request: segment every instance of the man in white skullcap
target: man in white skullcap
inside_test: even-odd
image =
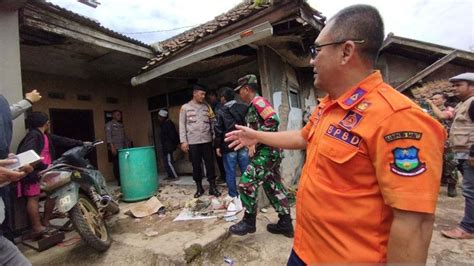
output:
[[[463,195],[465,198],[465,207],[464,216],[458,226],[450,230],[443,230],[441,234],[448,238],[457,239],[474,239],[474,73],[464,73],[448,79],[454,85],[456,95],[461,101],[455,108],[455,115],[450,130],[449,139],[450,145],[455,153],[455,157],[459,162],[462,167],[463,181]]]
[[[174,124],[168,117],[168,111],[164,109],[161,109],[158,114],[160,122],[160,126],[161,130],[160,133],[160,137],[164,158],[164,165],[168,175],[168,179],[177,179],[178,175],[173,165],[173,153],[176,149],[179,143],[179,135]]]

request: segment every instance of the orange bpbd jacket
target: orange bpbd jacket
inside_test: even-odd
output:
[[[335,101],[325,97],[301,133],[308,140],[307,157],[303,170],[297,194],[296,221],[294,248],[297,255],[307,264],[320,263],[386,263],[387,247],[390,229],[393,218],[391,209],[396,208],[402,210],[434,214],[440,182],[444,144],[447,135],[441,124],[433,119],[407,98],[383,82],[380,72],[376,71]]]

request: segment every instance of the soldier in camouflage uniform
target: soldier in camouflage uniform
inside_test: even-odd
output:
[[[261,184],[272,205],[279,215],[279,221],[275,224],[267,224],[267,230],[272,233],[282,234],[288,237],[293,237],[293,228],[291,220],[288,198],[288,193],[281,180],[280,169],[280,164],[283,156],[281,149],[262,144],[258,144],[253,147],[249,147],[249,153],[252,158],[249,165],[240,180],[239,187],[241,200],[246,209],[244,217],[240,222],[230,227],[229,231],[233,234],[242,235],[256,232],[256,226],[257,202],[258,188]],[[257,94],[257,79],[255,75],[246,75],[238,80],[239,86],[234,90],[239,92],[240,98],[249,104],[246,120],[248,126],[256,130],[278,132],[279,120],[278,116],[268,101]]]
[[[428,112],[432,117],[436,119],[446,128],[447,132],[449,132],[452,121],[454,117],[454,108],[450,107],[446,107],[447,95],[440,93],[435,93],[431,99],[426,99]],[[447,184],[447,193],[449,197],[455,197],[457,194],[456,190],[456,186],[458,178],[457,167],[458,162],[455,158],[455,155],[447,140],[446,140],[445,144],[445,148],[443,156],[443,175],[441,181],[442,183]]]

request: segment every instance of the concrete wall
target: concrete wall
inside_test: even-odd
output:
[[[397,86],[428,66],[426,63],[413,59],[397,55],[389,54],[385,53],[380,57],[377,65],[381,70],[385,81],[393,86]]]
[[[299,130],[303,125],[303,110],[296,110],[291,108],[289,100],[290,88],[298,92],[302,109],[307,105],[312,105],[315,103],[314,96],[311,98],[311,91],[314,91],[312,86],[308,86],[307,82],[302,86],[300,76],[305,76],[308,74],[296,71],[292,66],[287,63],[276,53],[272,49],[264,48],[260,54],[266,57],[265,59],[266,63],[261,66],[261,73],[268,73],[267,81],[271,97],[267,97],[275,106],[277,110],[281,121],[279,131],[294,130]],[[296,150],[284,150],[284,158],[281,165],[281,171],[282,177],[286,185],[292,185],[296,183],[299,178],[304,161],[304,151]]]
[[[45,74],[34,72],[23,72],[23,83],[25,90],[33,89],[38,89],[43,96],[43,99],[33,107],[33,111],[40,111],[48,113],[50,108],[65,109],[93,110],[95,138],[105,140],[104,124],[105,125],[104,111],[119,109],[123,111],[124,122],[126,133],[133,142],[135,146],[146,146],[151,144],[149,137],[151,129],[150,117],[147,108],[146,98],[141,96],[138,91],[134,91],[128,87],[108,81],[89,80]],[[100,145],[97,149],[98,168],[108,180],[113,179],[112,168],[112,164],[108,162],[106,145]],[[61,92],[65,94],[65,99],[52,99],[48,97],[48,92]],[[81,101],[77,100],[77,94],[88,94],[92,96],[90,101]],[[114,104],[106,103],[106,97],[113,97],[118,98],[118,103]]]
[[[20,55],[19,38],[18,15],[18,11],[5,11],[0,9],[0,93],[4,95],[7,100],[11,103],[17,102],[23,98],[21,78]],[[14,134],[11,147],[12,152],[16,150],[18,144],[25,132],[21,117],[20,117],[13,123],[13,130]]]

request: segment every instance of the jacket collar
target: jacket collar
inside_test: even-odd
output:
[[[232,100],[230,101],[225,103],[224,106],[230,107],[231,106],[235,103],[236,103],[236,100]]]
[[[346,91],[343,95],[339,97],[336,101],[345,111],[350,109],[362,101],[366,96],[368,94],[373,90],[380,84],[383,83],[382,75],[381,75],[380,71],[376,70],[356,85]]]

